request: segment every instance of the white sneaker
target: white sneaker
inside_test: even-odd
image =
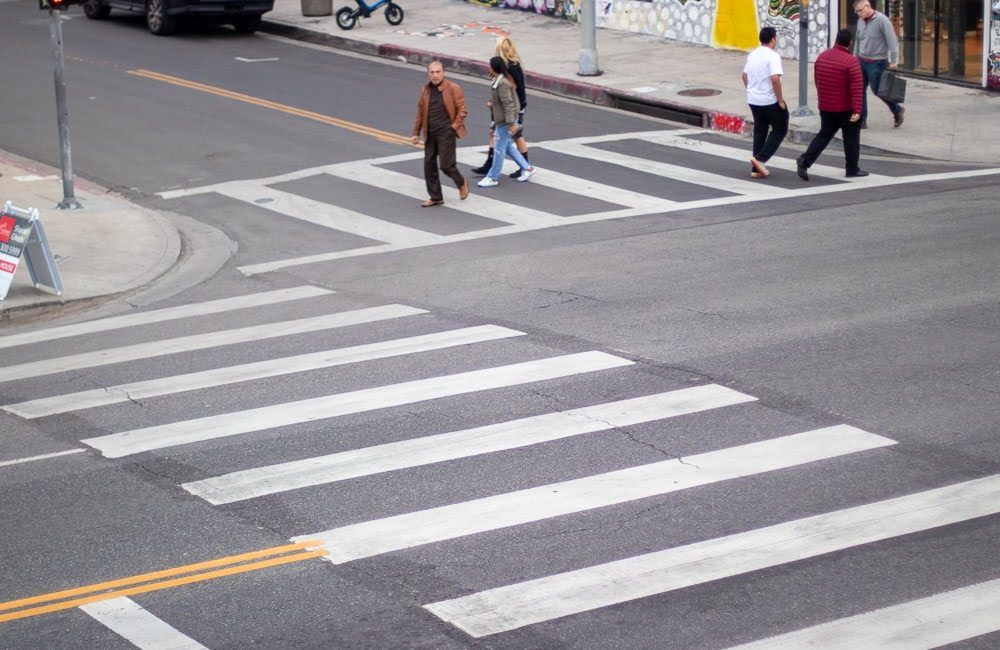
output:
[[[526,182],[536,173],[536,169],[532,166],[523,171],[516,179],[519,182]]]
[[[493,179],[488,176],[486,176],[476,183],[480,187],[493,187],[499,184],[497,180]]]

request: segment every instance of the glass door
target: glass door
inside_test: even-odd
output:
[[[983,0],[889,0],[886,12],[892,21],[900,40],[900,68],[914,72],[978,84],[982,77],[982,57],[984,40],[983,17],[984,5]]]

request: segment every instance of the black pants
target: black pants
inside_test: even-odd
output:
[[[457,139],[453,129],[449,128],[444,130],[430,132],[425,142],[424,171],[427,190],[431,200],[443,200],[442,190],[439,172],[439,161],[441,170],[447,176],[452,179],[459,189],[466,181],[458,170],[456,160],[456,147]]]
[[[859,172],[860,143],[860,122],[850,122],[851,112],[836,112],[820,111],[821,125],[819,133],[813,138],[806,151],[800,158],[807,168],[813,165],[818,157],[826,148],[838,130],[842,132],[847,174]]]
[[[763,164],[772,157],[777,151],[788,131],[789,115],[787,108],[783,109],[776,103],[768,106],[749,105],[754,119],[753,146],[753,157]]]

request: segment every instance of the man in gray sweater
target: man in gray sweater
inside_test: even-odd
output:
[[[873,9],[869,0],[855,0],[854,9],[859,19],[857,25],[854,52],[860,63],[863,75],[864,91],[864,100],[861,118],[861,129],[867,128],[868,105],[867,100],[867,89],[870,85],[877,96],[882,75],[886,69],[896,70],[899,54],[898,40],[890,20],[886,15]],[[899,102],[885,102],[894,116],[894,127],[898,128],[903,124],[905,109]]]

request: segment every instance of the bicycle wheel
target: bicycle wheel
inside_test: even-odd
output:
[[[387,21],[391,25],[398,25],[404,20],[404,11],[400,6],[394,3],[390,2],[387,6],[384,13]]]
[[[352,29],[355,25],[357,21],[357,15],[350,7],[344,7],[337,11],[336,16],[336,20],[337,24],[341,29],[348,30]]]

